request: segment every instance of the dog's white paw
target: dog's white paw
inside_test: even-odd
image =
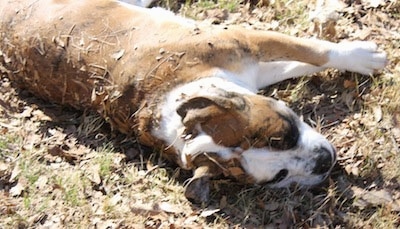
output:
[[[374,42],[360,41],[353,41],[351,42],[343,42],[336,44],[332,47],[329,58],[328,67],[333,67],[341,70],[345,70],[359,73],[367,75],[375,72],[385,67],[387,63],[386,52],[378,51],[377,46]]]

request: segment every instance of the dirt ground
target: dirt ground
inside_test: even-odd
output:
[[[373,76],[362,76],[358,74],[329,70],[313,75],[294,80],[288,80],[261,91],[264,95],[283,100],[309,123],[329,138],[338,150],[338,162],[328,180],[320,186],[301,190],[296,186],[286,189],[269,189],[260,185],[243,185],[225,178],[213,180],[211,203],[206,206],[193,205],[183,196],[184,182],[191,174],[160,158],[159,153],[137,144],[135,138],[112,132],[106,122],[96,114],[86,111],[78,111],[37,99],[30,93],[17,88],[2,74],[0,84],[0,228],[255,228],[400,228],[400,3],[395,0],[318,1],[311,0],[243,2],[227,0],[217,2],[209,1],[184,2],[168,1],[157,2],[161,6],[170,8],[179,14],[205,21],[211,24],[239,24],[253,29],[278,31],[295,36],[314,37],[335,41],[350,40],[374,40],[381,49],[387,51],[390,62],[384,70]]]

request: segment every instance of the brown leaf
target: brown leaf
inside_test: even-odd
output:
[[[270,202],[266,204],[265,203],[264,209],[268,211],[274,211],[278,209],[280,205],[278,202]]]
[[[132,213],[136,215],[140,215],[153,218],[154,219],[158,219],[162,221],[166,221],[167,220],[169,215],[166,212],[158,210],[152,209],[151,207],[144,205],[135,204],[135,206],[130,209]]]
[[[383,113],[382,115],[382,110],[381,106],[377,106],[373,108],[373,110],[374,118],[375,122],[380,122],[382,119]]]
[[[101,183],[100,170],[100,166],[101,165],[97,164],[96,165],[91,167],[89,170],[88,178],[94,183],[98,185]]]
[[[113,206],[117,205],[122,199],[122,197],[120,193],[119,192],[113,196],[110,200],[110,204]]]
[[[344,91],[341,96],[342,101],[344,101],[347,107],[350,111],[353,111],[354,109],[355,100],[354,95],[352,92],[348,92]]]
[[[391,204],[391,206],[390,204],[392,210],[395,211],[400,212],[400,200],[394,200]]]
[[[30,134],[25,137],[23,148],[27,150],[32,150],[41,142],[42,138],[40,135],[34,134]]]
[[[67,151],[63,150],[60,146],[55,146],[53,147],[48,149],[48,151],[52,156],[56,156],[60,157],[64,159],[69,163],[73,164],[76,161],[83,155],[85,151],[83,146],[80,146],[74,150]]]
[[[185,225],[189,225],[194,223],[198,218],[199,217],[195,214],[193,215],[192,215],[186,218],[183,223]]]
[[[0,192],[0,215],[13,214],[17,211],[17,205],[14,199],[8,195],[4,192]]]
[[[359,168],[356,166],[352,166],[351,171],[351,173],[355,176],[359,176]]]
[[[51,138],[54,143],[54,144],[58,144],[59,145],[63,144],[65,139],[66,139],[66,134],[62,132],[62,131],[55,128],[50,128],[47,130],[48,134],[52,137]]]
[[[372,190],[365,193],[362,197],[365,200],[369,203],[373,205],[381,205],[389,203],[393,201],[392,196],[387,190],[381,189],[383,190]]]
[[[0,160],[0,177],[1,177],[8,173],[10,169],[10,165],[7,163],[1,162]]]
[[[118,228],[118,224],[114,222],[116,220],[103,220],[97,219],[99,220],[95,223],[94,224],[95,228],[103,229],[110,228]]]
[[[219,208],[222,209],[226,207],[227,205],[227,197],[224,195],[223,195],[220,200],[219,203]]]
[[[203,217],[205,218],[214,214],[220,211],[220,209],[206,209],[204,210],[203,210],[199,216],[199,217]]]
[[[48,180],[47,176],[43,175],[41,175],[35,183],[36,187],[39,189],[43,189],[46,185]]]
[[[25,106],[23,112],[20,113],[16,115],[19,118],[27,118],[31,117],[33,110],[33,108],[29,106]]]
[[[244,173],[244,171],[239,167],[229,167],[228,169],[230,174],[235,177],[238,176],[243,175]]]
[[[10,195],[15,197],[16,196],[20,196],[25,189],[24,185],[21,184],[21,182],[18,182],[15,186],[11,188],[9,192],[10,192]]]
[[[347,174],[351,174],[352,170],[352,165],[348,164],[344,167],[344,168]]]
[[[146,164],[147,173],[149,173],[154,170],[158,168],[159,167],[158,165],[154,165],[149,159]]]
[[[400,143],[400,128],[394,128],[391,130],[394,138],[395,138],[396,142]]]
[[[54,146],[54,147],[48,149],[48,153],[53,156],[61,156],[63,154],[63,150],[58,146]]]
[[[361,40],[365,40],[371,35],[372,31],[370,28],[366,28],[368,29],[365,29],[361,31],[358,32],[357,35],[354,35],[357,37]]]
[[[362,4],[366,6],[368,8],[376,8],[380,6],[385,6],[386,4],[385,0],[361,0]]]
[[[42,110],[37,110],[39,109],[32,111],[32,116],[34,116],[30,119],[33,121],[52,121],[52,118],[49,116],[45,114],[44,113]]]
[[[14,182],[16,177],[21,173],[21,169],[19,167],[19,163],[17,163],[14,167],[14,168],[9,179],[10,184],[11,183]]]
[[[349,88],[351,89],[356,87],[356,82],[351,80],[344,80],[343,85],[344,88],[349,89]]]
[[[180,207],[176,205],[173,205],[167,202],[162,202],[158,204],[154,207],[155,210],[159,210],[163,211],[167,213],[175,213],[173,214],[181,213],[182,211]]]
[[[356,198],[356,202],[354,203],[360,207],[375,206],[385,205],[394,203],[394,201],[390,192],[385,189],[375,190],[365,190],[358,187],[352,187],[351,189],[353,192],[353,194]]]

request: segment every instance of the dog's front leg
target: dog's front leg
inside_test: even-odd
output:
[[[363,74],[371,74],[385,67],[387,63],[386,54],[385,52],[378,51],[376,44],[372,42],[358,41],[336,43],[315,39],[311,39],[299,38],[273,32],[248,31],[244,36],[246,45],[250,50],[253,57],[259,64],[259,69],[256,80],[258,89],[289,78],[296,77],[315,72],[320,71],[326,68],[336,68],[340,70],[346,70]]]
[[[325,69],[325,67],[304,63],[296,61],[274,61],[272,62],[263,62],[259,63],[259,67],[257,73],[256,79],[257,79],[255,83],[254,88],[260,89],[269,86],[287,79],[294,78],[315,73],[321,71]]]

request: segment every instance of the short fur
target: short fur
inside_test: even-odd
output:
[[[317,184],[327,177],[336,159],[334,147],[322,136],[302,121],[282,102],[256,94],[258,89],[289,78],[311,73],[330,67],[367,74],[383,68],[386,63],[386,53],[377,51],[376,44],[369,42],[344,42],[339,44],[313,39],[297,38],[274,32],[248,30],[237,26],[222,27],[206,25],[180,17],[160,8],[146,9],[111,0],[1,0],[0,5],[0,70],[18,85],[45,99],[82,109],[92,109],[97,111],[116,129],[127,134],[137,134],[142,144],[163,150],[165,156],[179,164],[182,168],[195,170],[194,176],[187,185],[186,196],[199,202],[208,200],[208,181],[210,177],[220,174],[230,175],[246,182],[265,182],[277,187],[285,186],[295,182],[305,185]],[[150,2],[137,0],[138,4],[146,5]]]

